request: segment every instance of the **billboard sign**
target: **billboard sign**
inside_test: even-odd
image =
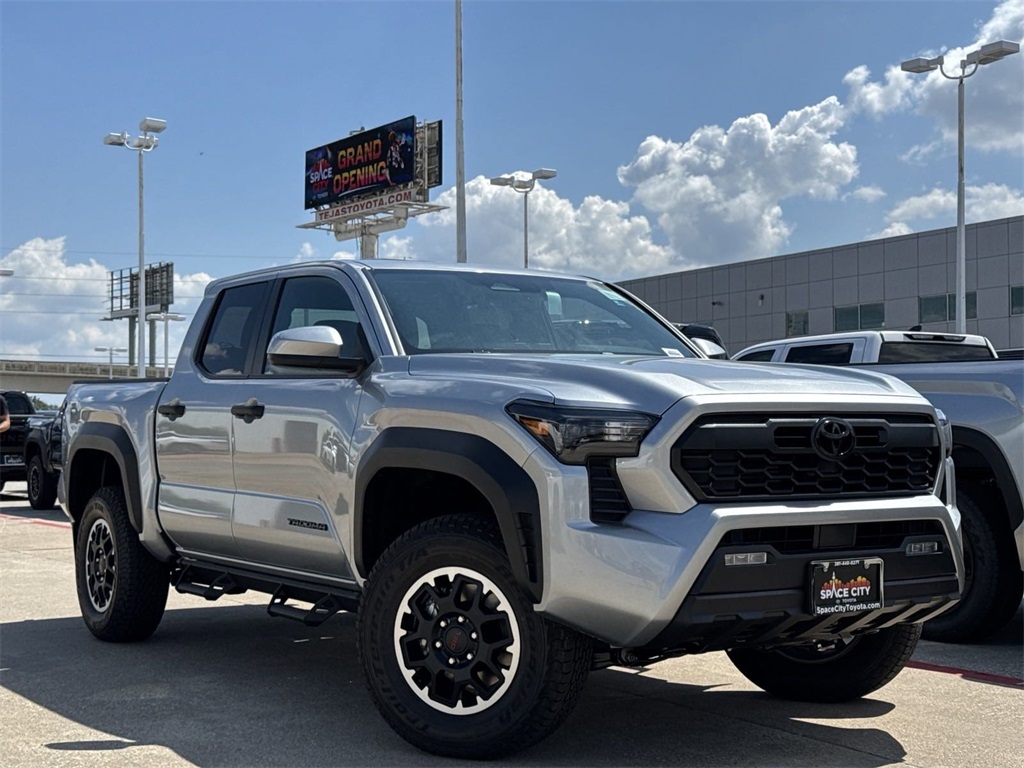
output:
[[[385,190],[391,187],[413,183],[416,179],[416,125],[414,115],[391,123],[355,134],[347,138],[307,151],[305,159],[305,209],[333,204],[348,198]]]
[[[413,203],[419,201],[416,190],[411,188],[387,191],[374,196],[361,198],[355,201],[347,202],[325,209],[315,211],[315,221],[319,223],[341,219],[348,219],[361,214],[371,214],[390,209],[397,205]]]

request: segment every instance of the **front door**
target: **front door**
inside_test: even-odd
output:
[[[320,370],[275,369],[264,358],[255,360],[253,375],[246,381],[237,403],[251,406],[234,419],[234,472],[236,488],[232,529],[241,556],[248,561],[280,569],[300,578],[305,573],[316,573],[347,581],[353,577],[341,536],[347,527],[351,495],[350,444],[362,389],[359,378],[346,378]],[[320,325],[332,326],[340,332],[346,357],[370,352],[361,333],[366,317],[348,277],[331,267],[321,273],[285,279],[278,287],[273,321],[260,343],[263,347],[274,333],[291,328]]]

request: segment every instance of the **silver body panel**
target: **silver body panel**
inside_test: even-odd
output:
[[[162,560],[183,556],[331,585],[363,583],[351,559],[356,528],[354,499],[362,458],[390,427],[425,428],[479,436],[498,448],[533,479],[540,499],[543,590],[537,610],[614,644],[631,645],[651,639],[672,618],[722,532],[757,521],[760,526],[900,519],[938,520],[959,547],[959,515],[934,494],[900,500],[711,505],[695,503],[669,467],[669,448],[698,414],[756,409],[819,414],[864,412],[935,413],[920,395],[898,379],[862,371],[752,365],[696,359],[610,355],[436,354],[405,356],[382,301],[367,278],[367,264],[331,264],[283,268],[212,283],[189,331],[171,381],[75,385],[68,395],[77,420],[102,419],[122,426],[139,453],[145,542]],[[334,275],[358,295],[357,311],[375,360],[355,378],[320,375],[208,377],[192,363],[205,321],[221,288],[252,280],[313,273]],[[622,525],[597,525],[590,521],[587,469],[561,464],[504,410],[514,400],[643,411],[661,418],[634,459],[618,459],[619,478],[634,509]],[[248,423],[229,414],[231,406],[252,399],[265,406],[263,416]],[[156,414],[156,406],[176,399],[187,407],[175,420]],[[74,428],[64,432],[73,443]]]

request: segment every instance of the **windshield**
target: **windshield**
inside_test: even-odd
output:
[[[606,354],[696,357],[689,347],[674,333],[623,294],[601,282],[529,274],[505,275],[456,271],[401,270],[373,272],[373,277],[386,303],[407,354],[452,352]]]

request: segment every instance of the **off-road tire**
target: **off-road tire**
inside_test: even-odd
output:
[[[29,502],[33,509],[41,510],[53,508],[57,495],[57,481],[56,477],[47,472],[43,464],[42,456],[34,455],[29,462],[26,479]]]
[[[469,515],[450,515],[420,523],[391,544],[373,568],[361,599],[357,627],[358,651],[371,697],[388,724],[409,743],[432,754],[458,758],[494,758],[508,755],[542,740],[565,720],[578,699],[592,661],[591,639],[540,616],[515,580],[498,533],[492,523]],[[501,668],[490,660],[501,659]]]
[[[161,621],[169,590],[169,568],[146,551],[130,523],[122,489],[118,487],[105,487],[98,490],[88,502],[77,528],[76,557],[76,580],[79,603],[84,622],[93,635],[102,640],[113,642],[129,642],[143,640],[152,635]]]
[[[1016,551],[1009,530],[1002,537],[995,522],[987,512],[983,494],[976,488],[965,486],[957,490],[957,505],[961,513],[965,566],[965,579],[963,595],[957,605],[924,624],[923,638],[927,640],[954,643],[978,642],[987,638],[1006,625],[1019,608],[1024,590],[1024,584]]]
[[[921,632],[921,624],[909,624],[883,629],[876,633],[857,636],[848,643],[839,642],[833,650],[818,650],[814,647],[772,650],[737,649],[728,651],[728,655],[739,671],[750,681],[767,692],[780,698],[812,702],[841,702],[860,698],[886,685],[903,669],[916,648]]]

